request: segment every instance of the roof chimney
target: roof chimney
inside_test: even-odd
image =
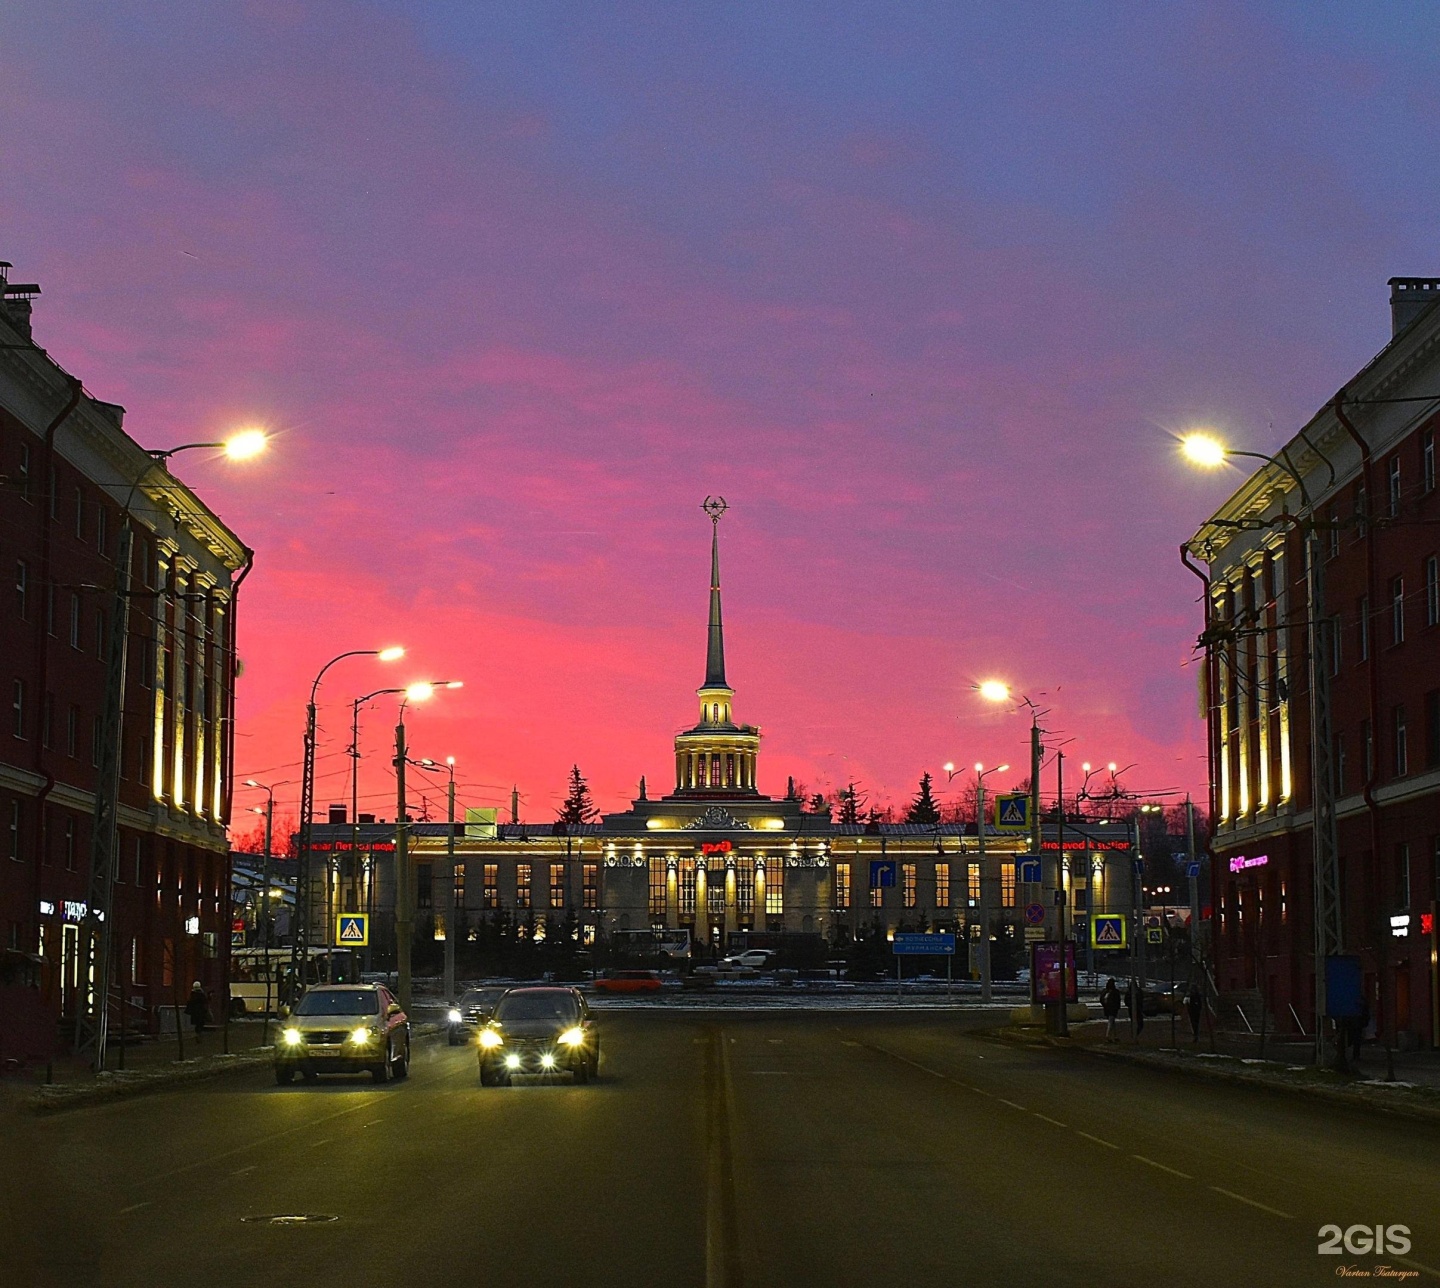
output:
[[[1440,298],[1440,278],[1423,278],[1395,277],[1388,280],[1391,290],[1392,338],[1407,327]]]
[[[32,299],[41,293],[40,285],[33,283],[9,283],[8,278],[9,269],[14,266],[7,261],[0,261],[0,314],[27,340],[31,338],[31,327]]]

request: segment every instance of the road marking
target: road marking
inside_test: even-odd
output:
[[[1119,1146],[1083,1131],[1077,1130],[1077,1134],[1093,1142],[1110,1149],[1114,1149],[1118,1150]]]
[[[1440,1271],[1408,1257],[1396,1256],[1395,1260],[1429,1274],[1435,1278],[1440,1279]]]
[[[842,1040],[841,1045],[854,1048],[858,1048],[861,1044],[852,1040]]]
[[[310,1149],[319,1148],[332,1143],[333,1138],[327,1138],[323,1140],[315,1142],[309,1146]]]
[[[945,1080],[951,1080],[945,1074],[918,1063],[894,1052],[884,1051],[880,1048],[873,1048],[881,1051],[892,1058],[935,1077]]]
[[[258,1165],[253,1165],[240,1169],[239,1169],[230,1173],[231,1176],[241,1176],[246,1174],[255,1170]]]
[[[1147,1157],[1132,1153],[1131,1157],[1150,1166],[1187,1180],[1194,1179],[1191,1175]]]
[[[766,1039],[767,1044],[776,1045],[780,1045],[784,1043],[784,1039],[768,1038],[770,1039]]]
[[[1068,1124],[1056,1120],[1036,1111],[1032,1111],[1035,1116],[1051,1124],[1061,1128],[1068,1128]]]
[[[119,1211],[118,1215],[123,1215],[131,1213],[150,1206],[150,1204],[147,1200],[146,1202],[137,1203],[124,1208]]]
[[[1002,1097],[997,1097],[999,1102],[1022,1112],[1027,1112],[1026,1107],[1017,1103]]]
[[[1295,1219],[1292,1215],[1268,1206],[1247,1197],[1212,1184],[1209,1188],[1213,1191],[1283,1219],[1291,1220]]]
[[[704,1082],[706,1094],[706,1203],[704,1243],[706,1288],[740,1288],[743,1283],[735,1190],[731,1111],[732,1088],[727,1049],[721,1029],[715,1028],[704,1061]]]

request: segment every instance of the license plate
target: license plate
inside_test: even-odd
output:
[[[336,1046],[318,1046],[307,1048],[307,1055],[312,1058],[321,1057],[335,1057],[343,1054],[343,1048]]]

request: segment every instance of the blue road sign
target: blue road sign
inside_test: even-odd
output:
[[[1042,874],[1041,859],[1023,859],[1020,864],[1020,878],[1022,882],[1039,884],[1042,880]]]
[[[995,826],[998,831],[1023,831],[1028,828],[1030,799],[1028,793],[998,793],[995,799]]]
[[[1124,949],[1127,945],[1126,919],[1123,914],[1095,914],[1091,920],[1091,944],[1095,949]]]
[[[1187,878],[1194,878],[1199,876],[1201,866],[1199,862],[1190,862],[1186,864],[1186,874]]]
[[[895,955],[954,955],[956,941],[954,933],[939,933],[896,933],[892,941],[892,950]]]
[[[897,873],[898,865],[896,860],[872,860],[870,864],[870,888],[894,887],[897,883]]]
[[[1144,858],[1137,858],[1131,861],[1135,875],[1143,876],[1144,872]]]
[[[363,947],[368,945],[368,925],[369,915],[360,913],[345,913],[337,916],[336,925],[336,942],[339,947]]]
[[[1045,906],[1040,903],[1029,903],[1024,910],[1024,917],[1027,924],[1031,926],[1038,926],[1043,924],[1045,919]]]

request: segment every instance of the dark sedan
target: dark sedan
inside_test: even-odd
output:
[[[513,1076],[569,1072],[578,1085],[598,1076],[600,1054],[598,1033],[585,999],[576,989],[567,987],[529,987],[508,990],[496,1006],[492,1019],[480,1030],[478,1044],[479,1077],[483,1086],[509,1085]]]
[[[449,1046],[458,1045],[467,1040],[471,1032],[480,1028],[490,1020],[496,1005],[508,989],[504,987],[485,987],[467,990],[449,1010],[447,1016],[447,1034]]]

